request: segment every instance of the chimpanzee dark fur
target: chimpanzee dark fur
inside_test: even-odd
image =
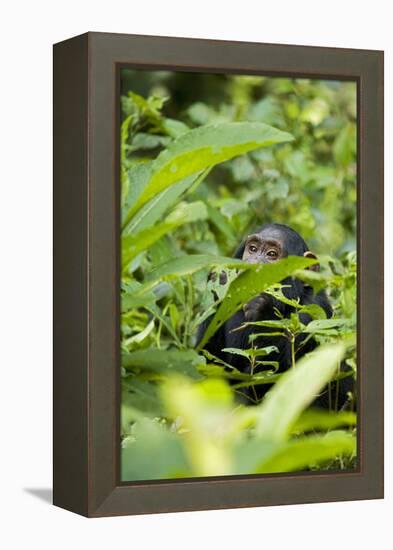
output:
[[[294,308],[265,293],[252,300],[236,313],[214,334],[205,347],[207,351],[244,373],[250,373],[250,363],[246,357],[221,351],[225,348],[249,349],[253,345],[262,348],[274,346],[279,350],[259,359],[266,361],[274,361],[279,363],[279,372],[285,371],[292,365],[290,341],[286,337],[267,334],[278,331],[272,328],[251,326],[235,331],[245,322],[279,319],[278,311],[285,318],[289,318]],[[296,231],[284,225],[278,224],[267,224],[260,228],[244,242],[235,253],[235,257],[253,263],[270,263],[287,256],[297,256],[316,257],[309,250],[305,242]],[[318,304],[325,312],[328,319],[334,313],[324,290],[314,294],[312,288],[298,279],[290,277],[281,281],[283,294],[289,299],[299,299],[301,305]],[[330,385],[330,390],[325,389],[315,400],[314,405],[328,408],[336,404],[341,409],[347,401],[347,393],[353,390],[353,378],[348,377]],[[314,339],[309,339],[304,345],[305,335],[301,335],[295,340],[296,360],[314,349],[317,345]],[[254,387],[253,396],[261,399],[270,386],[265,384]],[[209,318],[199,327],[197,342],[201,340],[211,318]],[[302,323],[306,325],[312,320],[309,315],[304,313],[299,316]],[[249,339],[250,335],[265,332],[251,344]],[[222,274],[219,281],[224,282]],[[247,390],[245,394],[252,395]],[[247,245],[250,250],[246,250]]]

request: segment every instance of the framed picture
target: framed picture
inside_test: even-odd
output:
[[[375,51],[90,33],[54,45],[54,504],[90,517],[377,498],[383,497],[383,52]]]

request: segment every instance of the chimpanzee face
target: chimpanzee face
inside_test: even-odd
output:
[[[258,234],[253,234],[248,237],[246,241],[243,257],[243,260],[249,263],[269,263],[274,262],[288,255],[283,245],[282,241],[272,236],[265,237],[260,233]]]
[[[279,224],[269,224],[264,226],[256,233],[249,235],[246,240],[242,257],[243,260],[249,263],[272,263],[290,255],[305,256],[305,257],[316,258],[315,254],[308,250],[306,244],[297,232],[286,226]],[[318,266],[312,266],[311,269],[318,269]]]

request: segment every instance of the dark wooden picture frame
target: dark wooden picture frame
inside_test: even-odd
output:
[[[88,33],[54,45],[54,448],[54,504],[89,517],[363,499],[383,498],[383,52],[374,51],[94,33]],[[306,474],[283,474],[122,483],[119,473],[119,173],[118,131],[119,127],[119,69],[122,65],[141,68],[319,78],[357,81],[358,95],[358,310],[359,466],[357,470]]]

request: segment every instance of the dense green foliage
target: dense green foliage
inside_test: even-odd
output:
[[[248,76],[204,75],[183,73],[123,71],[121,144],[122,268],[121,295],[122,406],[121,417],[122,455],[122,478],[127,480],[292,471],[308,469],[352,467],[356,456],[355,415],[352,411],[337,411],[333,402],[330,411],[318,411],[308,408],[316,393],[338,375],[338,366],[342,358],[356,372],[355,340],[356,320],[356,91],[354,83],[329,82]],[[237,350],[231,352],[245,354],[259,372],[249,375],[227,368],[203,350],[203,340],[196,350],[195,337],[198,324],[215,312],[205,337],[210,335],[241,306],[263,291],[273,292],[278,299],[285,300],[278,281],[293,273],[318,289],[327,288],[335,314],[329,321],[317,306],[307,312],[315,319],[307,326],[302,325],[297,314],[305,308],[294,302],[296,313],[291,318],[274,321],[278,333],[286,335],[291,342],[302,332],[323,344],[284,374],[276,372],[276,365],[259,359],[270,350]],[[231,258],[235,248],[250,229],[269,221],[287,223],[299,232],[318,255],[323,269],[318,274],[305,269],[313,260],[293,257],[262,268]],[[261,402],[249,408],[236,402],[236,393],[241,387],[275,382],[273,388]],[[228,283],[222,286],[206,277],[212,269],[228,272]]]

